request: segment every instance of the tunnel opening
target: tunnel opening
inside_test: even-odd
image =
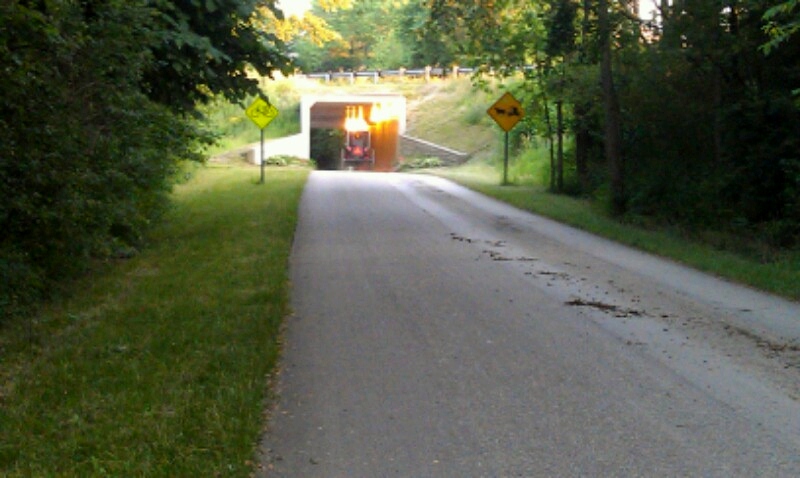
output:
[[[316,164],[317,170],[388,171],[395,169],[398,158],[399,135],[405,130],[406,106],[405,99],[402,95],[390,94],[375,94],[371,95],[308,95],[301,99],[301,110],[302,130],[308,139],[306,153]]]

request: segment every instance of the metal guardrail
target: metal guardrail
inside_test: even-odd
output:
[[[472,74],[477,70],[475,68],[461,67],[446,68],[440,67],[425,67],[425,68],[381,70],[377,70],[325,72],[317,72],[297,76],[303,76],[307,78],[323,80],[327,82],[338,79],[345,79],[351,83],[355,82],[356,78],[371,78],[374,83],[378,83],[381,78],[424,78],[428,80],[433,77],[440,78],[455,77]]]

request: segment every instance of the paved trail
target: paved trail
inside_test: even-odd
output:
[[[284,361],[277,385],[279,395],[262,445],[264,474],[278,477],[657,476],[800,476],[800,306],[727,283],[497,203],[440,179],[409,175],[314,172],[304,193],[292,262],[294,316],[288,317]]]

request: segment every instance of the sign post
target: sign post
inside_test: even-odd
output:
[[[261,95],[246,109],[245,114],[260,128],[260,182],[262,185],[265,181],[265,176],[264,169],[265,165],[264,156],[264,129],[277,117],[279,112],[277,108],[271,104],[267,96]]]
[[[264,185],[265,179],[265,169],[264,136],[264,130],[263,127],[260,131],[260,179],[259,183]]]
[[[509,132],[524,116],[524,111],[519,101],[511,94],[507,92],[486,111],[505,132],[504,155],[504,162],[503,185],[508,185],[508,167],[509,145]]]

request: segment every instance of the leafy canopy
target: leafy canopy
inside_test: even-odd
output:
[[[0,322],[21,312],[87,268],[94,260],[131,255],[143,242],[146,230],[164,211],[171,186],[184,159],[202,160],[201,146],[211,138],[192,118],[198,114],[197,105],[219,94],[237,101],[257,90],[258,82],[247,75],[251,69],[263,74],[288,70],[290,63],[282,42],[274,35],[256,28],[257,5],[273,10],[273,1],[237,0],[90,0],[74,1],[0,1],[0,91],[4,92],[0,108],[0,241]]]

